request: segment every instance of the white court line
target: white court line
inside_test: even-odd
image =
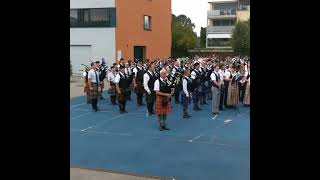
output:
[[[212,119],[213,120],[219,115],[215,115]]]
[[[86,104],[87,103],[83,103],[79,104],[71,106],[69,107],[71,108],[75,107]]]
[[[83,109],[71,109],[69,110],[82,111],[88,111],[86,112],[91,111],[93,110]],[[96,111],[99,112],[112,112],[114,111],[109,111],[99,110],[101,111]]]
[[[133,136],[131,134],[119,133],[110,132],[106,131],[102,132],[94,131],[89,131],[91,130],[85,132],[100,134],[109,134],[113,135],[126,136]],[[82,130],[72,129],[70,130],[72,131],[79,132],[84,132]]]
[[[104,122],[112,120],[120,117],[125,115],[126,114],[121,114],[117,116],[110,119],[108,119],[104,121],[98,123],[92,126],[90,126],[86,128],[81,130],[82,131],[87,131],[85,130],[90,129],[99,125],[100,124],[104,123]]]
[[[78,116],[71,118],[72,119],[70,120],[75,119],[86,115],[92,112],[88,112],[83,114],[82,114]]]

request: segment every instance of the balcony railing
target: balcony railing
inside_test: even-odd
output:
[[[207,33],[232,33],[232,29],[233,30],[235,26],[208,26],[207,29]]]
[[[209,10],[207,13],[208,18],[224,17],[236,17],[236,9],[229,9],[227,10]]]

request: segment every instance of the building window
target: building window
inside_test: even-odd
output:
[[[208,45],[207,43],[208,47],[226,46],[230,46],[230,42],[228,41],[231,39],[225,38],[208,38],[207,41]]]
[[[70,27],[115,27],[116,25],[116,9],[114,8],[95,8],[91,9],[71,9],[70,12]]]
[[[145,14],[144,19],[144,30],[151,30],[151,16],[146,16]]]

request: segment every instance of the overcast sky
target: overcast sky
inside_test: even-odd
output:
[[[209,3],[208,5],[209,0],[171,0],[172,2],[172,13],[177,16],[181,14],[183,14],[190,18],[191,20],[195,25],[194,31],[197,33],[197,36],[200,36],[200,31],[201,27],[206,27],[207,25],[207,10],[209,10]]]

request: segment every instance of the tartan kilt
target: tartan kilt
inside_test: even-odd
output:
[[[154,91],[151,91],[151,92],[150,96],[146,91],[146,102],[149,103],[154,103],[156,99],[156,96]]]
[[[91,84],[93,88],[94,89],[90,91],[90,99],[97,99],[100,95],[99,89],[98,91],[99,85],[97,84],[91,83]]]
[[[228,91],[227,100],[227,105],[232,105],[230,106],[238,105],[239,103],[239,89],[237,83],[231,84],[233,83],[229,83]]]
[[[167,114],[171,112],[171,109],[170,100],[167,105],[168,106],[162,107],[162,98],[167,98],[169,101],[169,98],[167,97],[157,95],[156,98],[155,108],[155,112],[158,114]]]
[[[199,100],[201,93],[197,91],[199,90],[194,90],[192,93],[192,97],[193,101],[197,102]]]
[[[210,91],[209,82],[207,81],[205,81],[203,85],[203,89],[202,89],[204,94],[206,94]]]
[[[109,95],[112,96],[116,95],[116,86],[114,85],[110,85],[110,87],[108,91]]]
[[[251,84],[247,83],[245,91],[244,100],[244,104],[246,105],[250,105],[250,85]]]
[[[126,101],[127,97],[126,91],[125,91],[122,89],[120,89],[120,93],[121,91],[120,95],[119,93],[116,94],[118,101]]]
[[[144,92],[144,88],[142,83],[137,83],[137,85],[135,91],[136,94],[143,94]]]
[[[189,97],[186,97],[185,93],[182,93],[181,100],[181,104],[184,106],[186,106],[190,104],[191,103],[191,99],[189,95]]]

